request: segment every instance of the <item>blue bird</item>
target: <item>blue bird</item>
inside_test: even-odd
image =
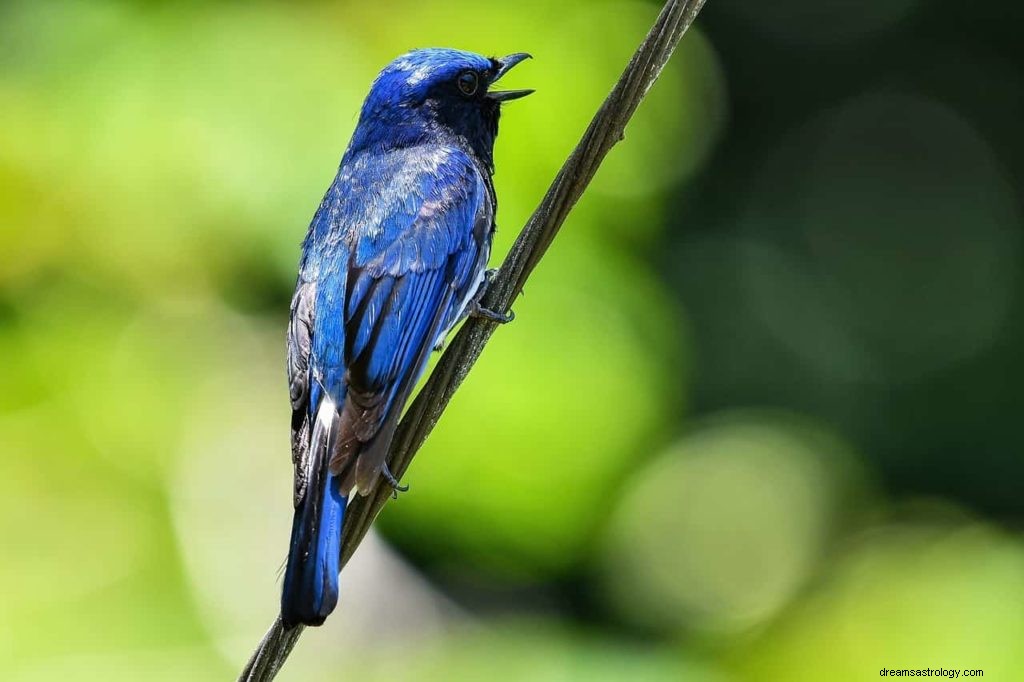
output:
[[[296,288],[291,306],[287,345],[287,367],[291,399],[295,510],[281,602],[283,626],[321,625],[337,604],[340,542],[348,496],[371,493],[382,478],[398,490],[385,459],[401,413],[433,350],[460,319],[473,313],[502,323],[511,319],[479,306],[495,224],[496,197],[493,182],[493,150],[502,103],[530,94],[532,90],[496,91],[489,88],[510,69],[530,56],[522,52],[497,59],[451,49],[434,48],[411,51],[386,66],[374,82],[336,176],[314,216],[303,244]]]

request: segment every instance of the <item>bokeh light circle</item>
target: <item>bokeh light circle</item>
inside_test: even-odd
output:
[[[781,141],[776,154],[761,169],[740,225],[753,247],[738,252],[743,284],[758,314],[781,341],[820,366],[830,366],[850,377],[909,379],[976,355],[994,344],[1007,317],[1020,268],[1020,218],[1008,179],[985,141],[964,118],[940,103],[902,93],[876,92],[851,100],[818,116]]]
[[[846,449],[838,440],[803,422],[779,416],[736,413],[719,416],[689,434],[648,466],[625,488],[605,545],[605,585],[624,616],[638,624],[659,629],[738,632],[760,623],[777,613],[798,592],[815,568],[840,520],[837,511],[847,504],[859,478]]]

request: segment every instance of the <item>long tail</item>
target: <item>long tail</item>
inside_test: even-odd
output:
[[[339,491],[339,478],[329,473],[328,462],[337,442],[339,418],[333,403],[325,398],[321,403],[313,429],[306,491],[302,501],[295,509],[290,547],[281,600],[281,618],[286,629],[299,624],[320,626],[337,605],[339,591],[338,584],[340,545],[344,515],[347,499]]]

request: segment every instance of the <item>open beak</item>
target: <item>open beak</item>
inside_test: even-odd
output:
[[[491,80],[491,84],[495,83],[511,69],[521,62],[532,57],[532,55],[525,53],[515,53],[497,60],[499,66],[495,74]],[[535,91],[531,89],[523,89],[521,90],[497,91],[490,91],[485,95],[488,99],[498,102],[503,102],[521,98],[527,96]]]

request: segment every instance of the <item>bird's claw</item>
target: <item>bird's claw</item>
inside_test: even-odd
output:
[[[390,471],[387,465],[385,464],[380,472],[392,489],[392,495],[393,499],[398,499],[398,494],[406,492],[410,489],[408,485],[400,485],[398,480],[396,478]]]
[[[512,322],[515,318],[515,313],[511,310],[506,313],[501,313],[482,306],[477,303],[470,312],[471,316],[496,322],[500,324],[506,324]]]
[[[484,273],[483,282],[469,308],[469,316],[488,320],[501,324],[506,324],[516,319],[513,310],[506,313],[501,313],[485,307],[480,302],[498,271],[497,269],[487,269]]]

